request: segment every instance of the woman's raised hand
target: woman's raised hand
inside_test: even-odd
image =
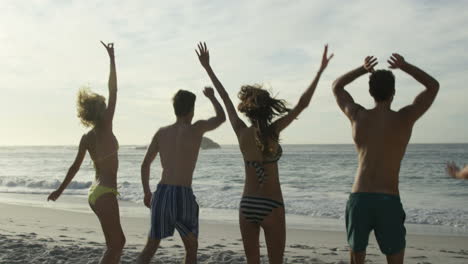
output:
[[[200,42],[198,45],[198,51],[197,49],[195,50],[197,54],[201,64],[204,68],[206,68],[210,66],[209,63],[209,52],[207,48],[207,46],[205,42]]]
[[[327,55],[328,51],[328,44],[326,44],[324,48],[323,57],[322,55],[322,60],[320,68],[320,71],[323,71],[328,65],[329,61],[333,58],[334,54],[333,53],[329,56]]]
[[[114,57],[114,43],[110,43],[106,44],[102,41],[100,41],[102,44],[106,49],[108,53],[109,57],[113,59]]]

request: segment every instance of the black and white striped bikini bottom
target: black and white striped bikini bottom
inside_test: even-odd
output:
[[[247,221],[258,224],[262,222],[264,218],[270,214],[274,208],[284,207],[284,203],[270,199],[261,197],[247,196],[243,196],[240,203],[240,210],[242,214],[243,214]]]

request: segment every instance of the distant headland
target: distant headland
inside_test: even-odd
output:
[[[222,147],[217,143],[213,141],[213,140],[203,136],[200,148],[203,149],[218,149]],[[147,149],[147,146],[138,146],[134,148],[137,149]]]

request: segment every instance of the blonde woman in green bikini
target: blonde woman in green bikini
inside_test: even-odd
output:
[[[79,90],[77,106],[79,118],[84,126],[93,128],[88,133],[82,136],[77,155],[64,180],[57,190],[53,192],[49,195],[48,200],[56,201],[79,170],[87,151],[88,151],[94,163],[96,173],[95,182],[91,187],[89,191],[89,203],[91,208],[99,219],[104,233],[107,246],[107,249],[101,259],[100,263],[119,263],[121,254],[125,243],[125,237],[121,227],[117,197],[118,142],[113,133],[113,118],[116,104],[117,90],[117,82],[113,43],[106,44],[102,43],[108,52],[110,59],[109,96],[108,105],[106,106],[105,98],[86,89]]]

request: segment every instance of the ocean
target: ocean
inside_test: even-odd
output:
[[[343,229],[345,205],[352,185],[357,166],[357,156],[353,145],[283,145],[284,154],[279,163],[280,176],[288,222],[303,227],[311,226],[320,229]],[[427,233],[431,231],[468,236],[468,181],[450,179],[445,172],[445,162],[454,161],[461,165],[468,162],[468,144],[410,144],[402,164],[400,175],[400,193],[407,216],[406,223],[413,226],[410,231]],[[70,209],[90,212],[86,200],[87,191],[94,178],[94,169],[88,154],[78,174],[56,203],[46,202],[47,195],[58,186],[63,179],[76,154],[77,146],[38,146],[30,147],[0,147],[0,202],[4,202],[52,207],[65,210]],[[217,220],[237,221],[237,210],[243,186],[244,176],[243,162],[238,146],[224,145],[221,149],[201,150],[198,163],[194,174],[193,189],[201,209],[201,218]],[[135,146],[121,146],[119,152],[120,163],[118,177],[122,214],[133,215],[147,215],[148,213],[142,202],[143,196],[140,175],[140,166],[146,151]],[[154,189],[160,178],[161,168],[158,157],[153,163],[151,170],[151,185]]]

